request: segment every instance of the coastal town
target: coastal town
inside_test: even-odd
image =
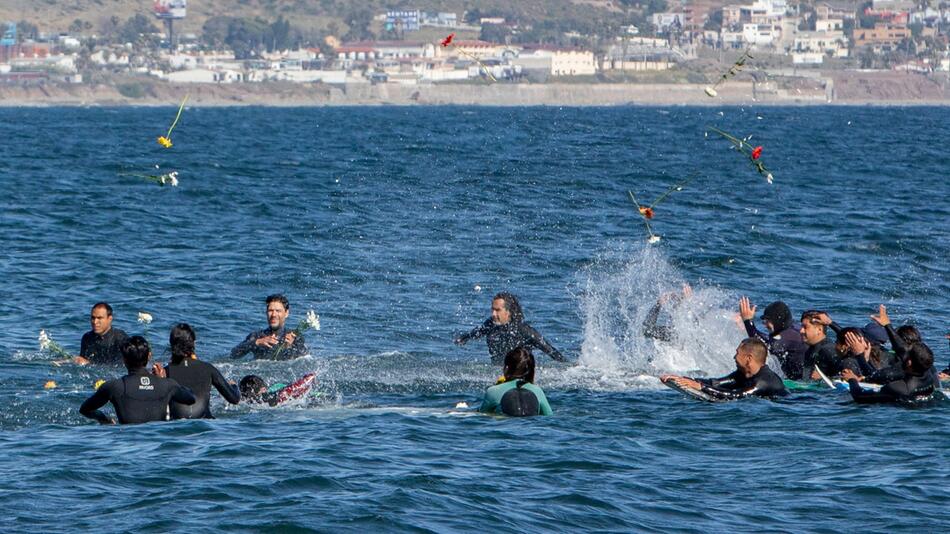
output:
[[[0,47],[0,86],[117,83],[122,94],[135,99],[138,85],[128,80],[147,80],[177,84],[245,84],[283,82],[339,87],[387,85],[417,87],[445,84],[647,83],[714,83],[726,66],[746,51],[756,58],[756,67],[736,76],[736,81],[755,85],[760,92],[809,90],[830,101],[835,96],[828,72],[870,72],[914,74],[944,90],[950,68],[950,3],[898,0],[795,2],[788,0],[755,0],[749,3],[724,4],[709,0],[678,2],[606,2],[604,7],[617,13],[611,26],[572,29],[568,24],[540,33],[530,20],[516,19],[503,11],[429,12],[413,9],[390,9],[371,14],[345,28],[334,23],[318,30],[303,28],[279,15],[275,20],[208,17],[198,32],[177,29],[190,17],[186,0],[141,1],[141,12],[122,20],[116,16],[97,22],[76,18],[65,28],[40,27],[29,19],[5,22]],[[820,80],[809,87],[802,80]]]

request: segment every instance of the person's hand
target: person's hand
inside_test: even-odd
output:
[[[152,370],[152,374],[158,377],[165,378],[167,377],[166,371],[161,364],[157,362],[153,364]]]
[[[101,425],[115,425],[116,423],[115,419],[111,417],[107,417],[106,420],[100,422]]]
[[[275,335],[271,334],[272,335],[260,337],[255,341],[255,345],[259,346],[263,346],[267,348],[272,348],[277,345],[279,341]]]
[[[851,369],[846,368],[841,371],[840,375],[845,381],[853,379],[856,380],[860,380],[860,377],[854,373]]]
[[[683,298],[687,299],[691,297],[693,293],[693,291],[689,283],[684,283],[682,289],[683,294]]]
[[[821,380],[821,376],[817,370],[813,370],[810,378],[813,380]]]
[[[87,359],[81,356],[77,356],[72,359],[72,362],[78,365],[87,365],[91,363],[90,360]]]
[[[739,303],[739,312],[740,316],[743,321],[753,320],[755,316],[756,306],[752,305],[748,297],[741,297]]]
[[[848,347],[852,354],[861,354],[866,360],[868,357],[867,351],[869,346],[866,340],[861,336],[849,331],[845,335],[845,340]]]
[[[871,315],[871,319],[880,325],[885,327],[891,324],[889,317],[888,317],[885,305],[881,304],[879,307],[879,311],[877,315]]]
[[[672,379],[678,378],[677,375],[666,374],[659,376],[659,380],[663,383],[665,383],[668,381]]]
[[[815,320],[817,320],[818,324],[827,326],[831,325],[833,321],[828,313],[824,312],[821,312],[815,316]]]
[[[455,345],[461,346],[465,344],[465,339],[461,336],[456,336],[453,341]]]
[[[950,380],[950,374],[944,373],[946,372],[942,372],[938,374],[939,381],[940,380]]]
[[[698,382],[694,380],[690,379],[686,377],[677,377],[673,379],[673,382],[681,387],[693,389],[701,389],[702,385]]]
[[[292,331],[290,332],[285,334],[284,339],[284,344],[288,347],[292,346],[293,345],[296,338],[296,333]]]

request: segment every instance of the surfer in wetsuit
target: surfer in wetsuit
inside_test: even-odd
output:
[[[107,302],[99,302],[93,305],[90,314],[90,322],[91,330],[82,336],[80,354],[72,359],[72,362],[81,365],[93,364],[106,365],[119,365],[122,361],[121,347],[128,340],[128,336],[123,330],[112,327],[113,317],[113,309]]]
[[[768,349],[764,342],[756,338],[747,338],[738,345],[734,357],[737,370],[725,377],[713,379],[696,379],[674,375],[661,375],[660,380],[664,382],[672,381],[680,387],[696,389],[719,400],[735,400],[751,396],[764,397],[784,396],[788,393],[781,378],[767,366]]]
[[[219,370],[212,365],[197,359],[195,352],[195,344],[196,336],[194,330],[187,323],[180,323],[173,327],[170,333],[171,361],[164,369],[157,365],[156,374],[170,378],[191,390],[197,399],[192,405],[173,402],[169,405],[172,419],[187,418],[213,418],[210,407],[211,388],[213,385],[226,401],[232,404],[238,404],[240,400],[240,392],[235,384],[226,381]]]
[[[864,390],[859,383],[859,377],[849,369],[843,370],[842,375],[848,382],[850,391],[853,398],[858,404],[867,404],[920,401],[929,399],[934,392],[937,385],[936,376],[932,371],[934,358],[931,350],[923,343],[912,344],[908,350],[904,363],[905,376],[901,379],[886,383],[879,391]]]
[[[534,384],[535,372],[535,363],[534,358],[530,351],[522,346],[511,351],[505,356],[504,365],[504,381],[487,389],[479,412],[494,413],[517,417],[541,415],[554,415],[542,389]]]
[[[515,296],[506,292],[496,294],[492,301],[492,316],[480,326],[465,334],[457,336],[454,341],[458,345],[463,345],[470,340],[485,336],[493,365],[501,365],[509,352],[518,347],[537,348],[549,355],[553,359],[559,361],[565,361],[565,357],[555,348],[546,341],[537,331],[524,321],[524,317],[520,304]]]
[[[302,334],[297,334],[291,329],[286,329],[285,324],[290,312],[289,300],[284,295],[277,294],[266,297],[266,309],[269,327],[265,329],[249,334],[246,339],[231,350],[230,358],[240,358],[248,353],[252,353],[255,359],[267,359],[290,360],[306,355],[308,351]]]
[[[146,369],[151,353],[147,340],[140,336],[133,336],[122,347],[123,358],[128,371],[128,375],[107,382],[99,387],[96,392],[83,403],[79,410],[83,416],[97,420],[102,424],[115,424],[115,421],[100,410],[108,402],[113,403],[119,424],[134,424],[152,421],[161,421],[169,419],[169,405],[172,401],[186,405],[195,403],[196,399],[190,390],[180,385],[174,380],[151,374]]]
[[[267,404],[272,407],[277,406],[280,402],[279,391],[287,385],[283,384],[276,384],[269,387],[267,383],[260,377],[256,375],[247,375],[240,380],[239,387],[241,396],[245,402],[252,404]]]
[[[739,304],[740,314],[744,326],[749,337],[756,338],[766,343],[769,353],[778,359],[785,377],[794,380],[801,380],[804,366],[804,360],[807,347],[803,340],[800,332],[792,323],[792,316],[789,308],[783,301],[775,301],[766,307],[761,317],[767,333],[759,331],[754,323],[756,307],[752,305],[747,297],[742,297]]]
[[[804,367],[802,375],[803,379],[819,380],[821,378],[816,367],[828,377],[838,376],[842,369],[841,362],[835,348],[835,344],[827,335],[827,326],[821,320],[821,316],[827,314],[816,310],[810,310],[803,313],[801,317],[801,326],[800,333],[804,342],[808,347],[804,356]],[[860,369],[851,369],[859,374]]]
[[[688,284],[684,282],[682,292],[669,292],[661,294],[656,303],[652,306],[642,324],[642,328],[643,336],[649,338],[664,342],[669,342],[673,340],[675,336],[675,329],[671,323],[665,324],[659,324],[660,315],[664,308],[674,307],[678,306],[680,302],[692,296],[692,287]]]

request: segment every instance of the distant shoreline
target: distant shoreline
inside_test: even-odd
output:
[[[304,107],[452,105],[499,107],[512,106],[567,106],[571,107],[600,106],[701,106],[705,107],[746,105],[775,106],[950,106],[950,98],[888,98],[900,90],[874,98],[863,95],[833,96],[830,102],[825,89],[757,91],[751,82],[731,82],[717,88],[718,96],[712,99],[706,95],[701,84],[650,84],[646,83],[588,84],[577,83],[513,84],[378,85],[360,84],[342,87],[317,84],[278,83],[232,84],[172,84],[146,81],[129,84],[0,86],[0,107],[152,107],[176,105],[183,95],[189,94],[189,106],[206,107],[260,106],[267,107]]]

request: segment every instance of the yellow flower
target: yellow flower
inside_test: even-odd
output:
[[[54,389],[58,386],[57,385],[54,380],[48,380],[44,385],[44,389]]]
[[[172,147],[172,143],[170,139],[164,136],[161,136],[157,138],[157,142],[161,145],[166,148],[170,148]]]
[[[502,375],[497,379],[496,384],[501,384],[506,382],[506,379],[504,375]]]
[[[106,381],[102,379],[98,379],[94,384],[94,389],[99,389],[99,387],[103,385]]]

